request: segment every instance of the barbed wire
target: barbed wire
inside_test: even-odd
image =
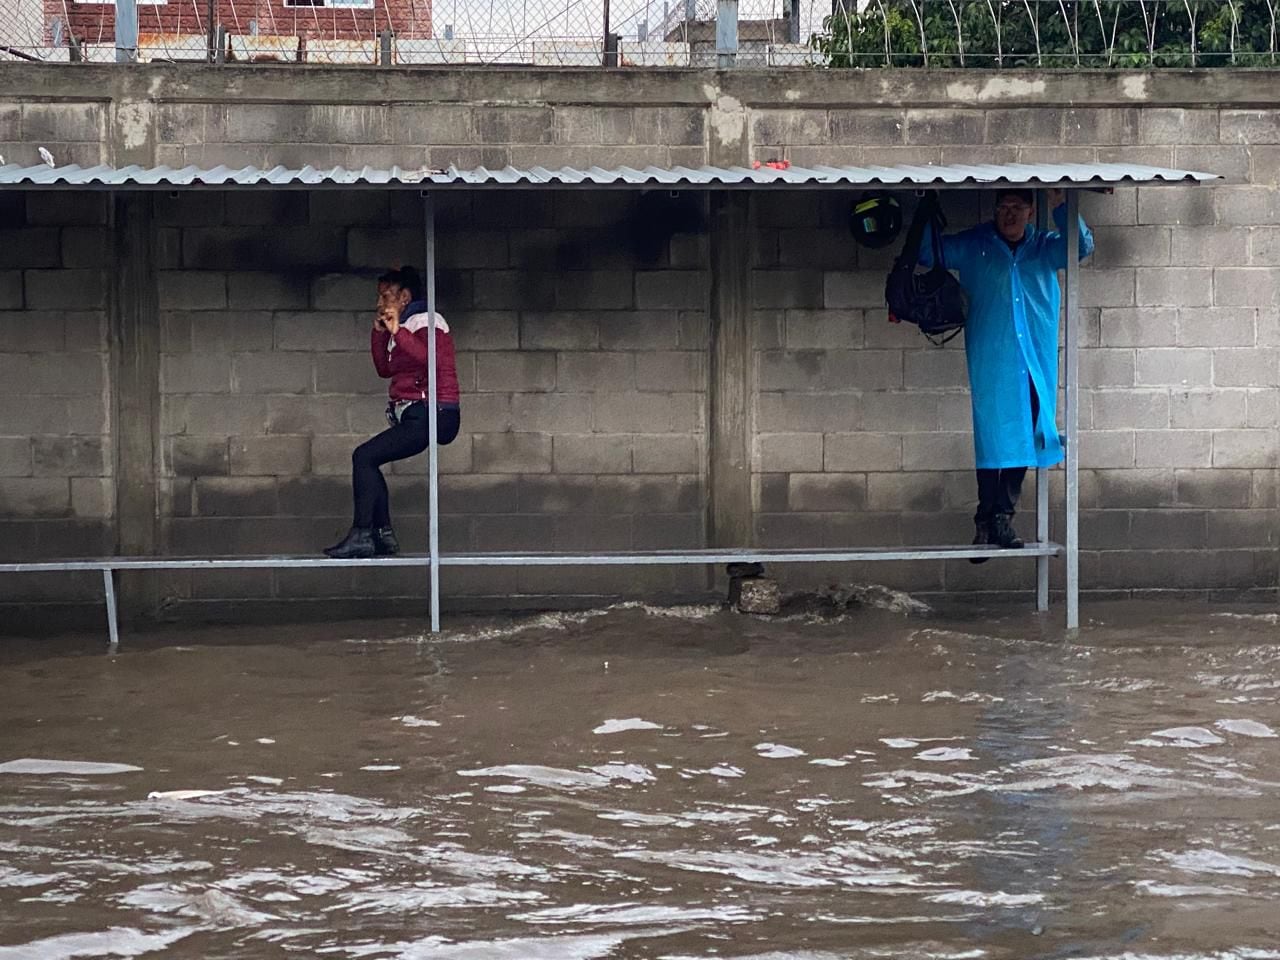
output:
[[[537,66],[704,67],[724,64],[716,47],[717,0],[138,0],[139,60],[391,64],[523,64]],[[739,0],[735,66],[1079,67],[1200,66],[1270,64],[1276,62],[1280,0]],[[115,0],[0,0],[0,59],[115,61]]]

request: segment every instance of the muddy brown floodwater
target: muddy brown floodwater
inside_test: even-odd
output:
[[[929,610],[886,594],[835,618],[809,614],[765,621],[706,607],[655,609],[638,605],[521,620],[455,620],[442,639],[423,639],[420,626],[387,622],[280,628],[174,628],[132,637],[112,656],[93,638],[0,643],[0,959],[283,957],[562,960],[606,958],[989,958],[1076,957],[1248,960],[1280,957],[1280,616],[1266,608],[1123,604],[1085,605],[1090,624],[1075,641],[1020,608]]]

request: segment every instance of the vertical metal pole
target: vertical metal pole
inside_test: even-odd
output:
[[[379,40],[380,44],[379,49],[379,65],[385,67],[391,66],[392,62],[392,41],[393,35],[391,29],[386,29],[381,32]]]
[[[208,36],[207,51],[207,62],[212,63],[216,62],[217,58],[216,52],[217,48],[216,13],[216,0],[208,0],[207,15]]]
[[[428,192],[424,198],[427,304],[431,325],[428,340],[429,502],[429,534],[431,630],[434,634],[440,630],[438,488],[438,426],[435,318],[436,314],[435,231],[433,196]]]
[[[1042,544],[1050,540],[1049,472],[1047,468],[1036,467],[1036,541]],[[1045,555],[1036,558],[1037,581],[1036,610],[1043,613],[1049,609],[1050,565],[1050,558]],[[1050,221],[1050,212],[1047,207],[1048,198],[1047,191],[1039,190],[1037,194],[1036,212],[1037,228],[1044,230]],[[1057,359],[1055,350],[1055,364]]]
[[[1079,299],[1079,234],[1078,191],[1067,189],[1067,249],[1065,319],[1066,441],[1066,572],[1067,630],[1074,631],[1079,629],[1079,488],[1078,481],[1079,459],[1079,395],[1078,372],[1079,329],[1076,316]]]
[[[716,41],[717,62],[720,69],[729,69],[735,65],[738,48],[738,0],[717,0]]]
[[[110,643],[112,650],[118,646],[119,638],[116,598],[113,580],[113,571],[109,568],[103,570],[104,591],[106,601]]]
[[[139,28],[137,4],[136,0],[115,0],[115,39],[116,55],[115,59],[117,63],[133,63],[137,61],[138,34]]]

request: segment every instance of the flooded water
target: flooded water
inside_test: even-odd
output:
[[[1261,611],[1126,605],[1088,606],[1093,622],[1075,642],[1022,610],[941,614],[891,599],[832,619],[802,614],[768,621],[707,608],[656,610],[636,605],[576,616],[462,623],[438,641],[398,624],[158,632],[107,656],[97,644],[4,643],[0,668],[0,960],[155,956],[583,960],[598,958],[988,958],[1081,957],[1252,960],[1280,957],[1280,616]]]

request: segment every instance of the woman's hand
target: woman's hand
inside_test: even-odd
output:
[[[380,304],[375,314],[373,324],[374,330],[385,330],[394,335],[399,325],[395,309],[388,304]]]

